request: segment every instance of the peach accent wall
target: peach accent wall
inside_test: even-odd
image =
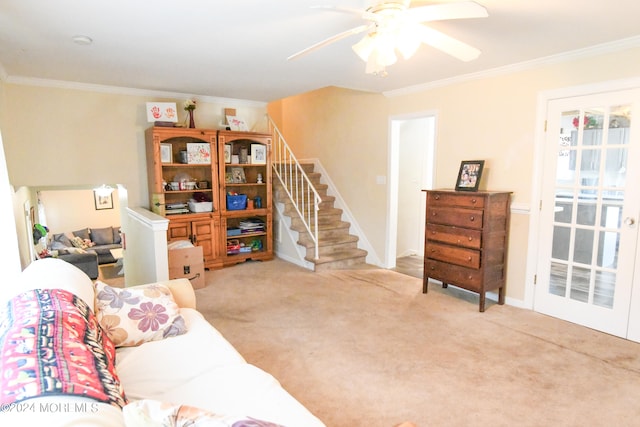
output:
[[[513,191],[513,204],[534,208],[538,202],[532,200],[536,177],[534,167],[536,129],[537,117],[538,97],[541,92],[575,86],[640,76],[640,49],[630,49],[625,51],[543,66],[533,69],[474,80],[406,95],[389,98],[391,114],[404,114],[419,110],[437,109],[439,122],[436,146],[436,171],[434,187],[452,188],[462,159],[486,159],[482,186],[488,189]],[[529,239],[529,214],[512,214],[507,285],[507,296],[516,300],[524,300],[525,294],[527,255],[527,246]]]
[[[384,257],[385,242],[387,186],[376,183],[376,175],[387,176],[388,158],[386,150],[388,126],[388,100],[382,95],[330,87],[287,98],[269,105],[268,110],[298,159],[319,158],[328,173],[371,243],[376,249],[380,258]]]

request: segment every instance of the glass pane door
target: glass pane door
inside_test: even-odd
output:
[[[626,334],[637,235],[636,220],[639,195],[629,191],[630,178],[638,175],[629,165],[632,119],[632,102],[619,102],[626,97],[611,94],[552,101],[549,106],[546,151],[541,210],[541,243],[535,303],[536,310],[618,335]]]

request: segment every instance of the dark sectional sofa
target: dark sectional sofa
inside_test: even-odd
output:
[[[112,249],[122,248],[122,240],[120,232],[120,226],[115,227],[89,228],[77,230],[70,233],[64,233],[54,234],[49,246],[51,251],[57,251],[57,257],[76,266],[83,271],[92,279],[97,279],[99,274],[99,265],[113,263],[117,261],[111,253]]]

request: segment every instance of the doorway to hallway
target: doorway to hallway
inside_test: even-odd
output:
[[[404,257],[418,258],[421,262],[424,252],[424,226],[425,196],[422,190],[433,188],[436,117],[435,113],[422,113],[409,116],[392,117],[390,125],[389,201],[387,250],[385,261],[388,268],[396,268],[397,258]],[[406,261],[416,262],[410,259]]]

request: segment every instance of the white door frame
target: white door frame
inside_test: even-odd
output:
[[[539,243],[538,239],[539,231],[541,190],[543,171],[544,146],[546,137],[545,122],[547,115],[547,105],[550,100],[558,99],[640,88],[640,78],[633,78],[620,80],[601,82],[593,84],[576,86],[545,91],[538,93],[535,135],[534,164],[534,174],[532,185],[531,212],[529,226],[529,236],[527,254],[524,306],[533,310],[534,304],[535,282]],[[635,290],[632,296],[631,307],[630,325],[633,320],[637,324],[640,320],[633,317],[634,307],[640,307],[640,290]]]
[[[397,130],[397,126],[399,122],[416,119],[427,118],[434,118],[433,133],[433,150],[431,154],[435,159],[437,148],[437,112],[433,110],[426,111],[407,114],[390,116],[388,126],[388,171],[387,194],[387,205],[386,244],[384,258],[384,268],[390,269],[396,267],[397,245],[398,200],[400,136]],[[433,166],[430,178],[432,183],[435,176],[436,162],[433,162]]]

